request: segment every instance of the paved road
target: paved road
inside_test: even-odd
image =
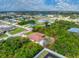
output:
[[[3,40],[5,40],[10,37],[20,36],[24,33],[25,33],[29,31],[25,31],[12,35],[8,32],[6,33],[8,36],[8,37],[0,39],[1,40],[5,39]],[[25,29],[28,29],[28,27],[21,26],[19,25],[14,24],[16,23],[11,24],[11,23],[6,21],[0,20],[0,22],[13,25],[14,26]]]

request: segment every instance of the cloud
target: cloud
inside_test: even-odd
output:
[[[59,1],[56,6],[56,8],[58,8],[60,10],[69,11],[73,11],[77,10],[78,6],[67,3],[65,0],[59,0]]]
[[[47,5],[45,4],[45,0],[0,0],[0,11],[51,11],[55,10],[68,11],[79,11],[79,7],[77,6],[79,6],[78,2],[73,3],[75,2],[72,1],[79,1],[77,0],[54,0],[55,1],[55,5],[54,3],[53,0],[51,0],[53,3],[49,5]],[[75,4],[76,3],[78,4]],[[49,0],[49,1],[50,1],[50,0]]]

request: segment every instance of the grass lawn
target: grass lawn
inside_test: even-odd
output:
[[[24,33],[27,35],[34,33],[35,32],[27,32],[29,33]]]
[[[17,28],[15,29],[10,31],[10,34],[16,34],[25,30],[22,28]]]
[[[4,38],[8,36],[6,34],[2,34],[1,33],[0,38]]]

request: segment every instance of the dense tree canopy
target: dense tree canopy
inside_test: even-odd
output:
[[[6,57],[11,58],[13,57],[14,59],[14,57],[21,58],[19,57],[24,58],[30,58],[35,56],[38,52],[42,50],[42,47],[39,45],[30,41],[29,39],[20,37],[11,37],[13,38],[9,38],[5,41],[0,42],[0,57],[3,58],[1,57],[5,58],[4,57],[8,58]]]
[[[31,24],[35,24],[37,22],[34,20],[22,20],[17,24],[22,25]]]
[[[36,31],[41,31],[46,35],[52,37],[53,37],[57,40],[56,41],[54,45],[53,44],[49,45],[48,49],[49,47],[50,49],[55,51],[67,57],[79,57],[79,42],[78,44],[79,40],[79,36],[78,38],[79,35],[76,33],[72,33],[67,30],[74,27],[77,28],[79,28],[79,25],[78,25],[73,22],[65,21],[59,20],[61,21],[55,21],[55,23],[51,24],[52,25],[47,28],[44,28],[44,30],[39,29]]]

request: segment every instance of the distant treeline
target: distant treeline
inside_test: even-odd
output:
[[[79,14],[79,11],[5,11],[3,12],[4,11],[0,12],[0,14],[3,13],[10,13],[23,14],[28,14],[33,15],[40,14],[44,15],[49,14],[63,14],[61,15],[68,14],[68,15],[75,14]]]

